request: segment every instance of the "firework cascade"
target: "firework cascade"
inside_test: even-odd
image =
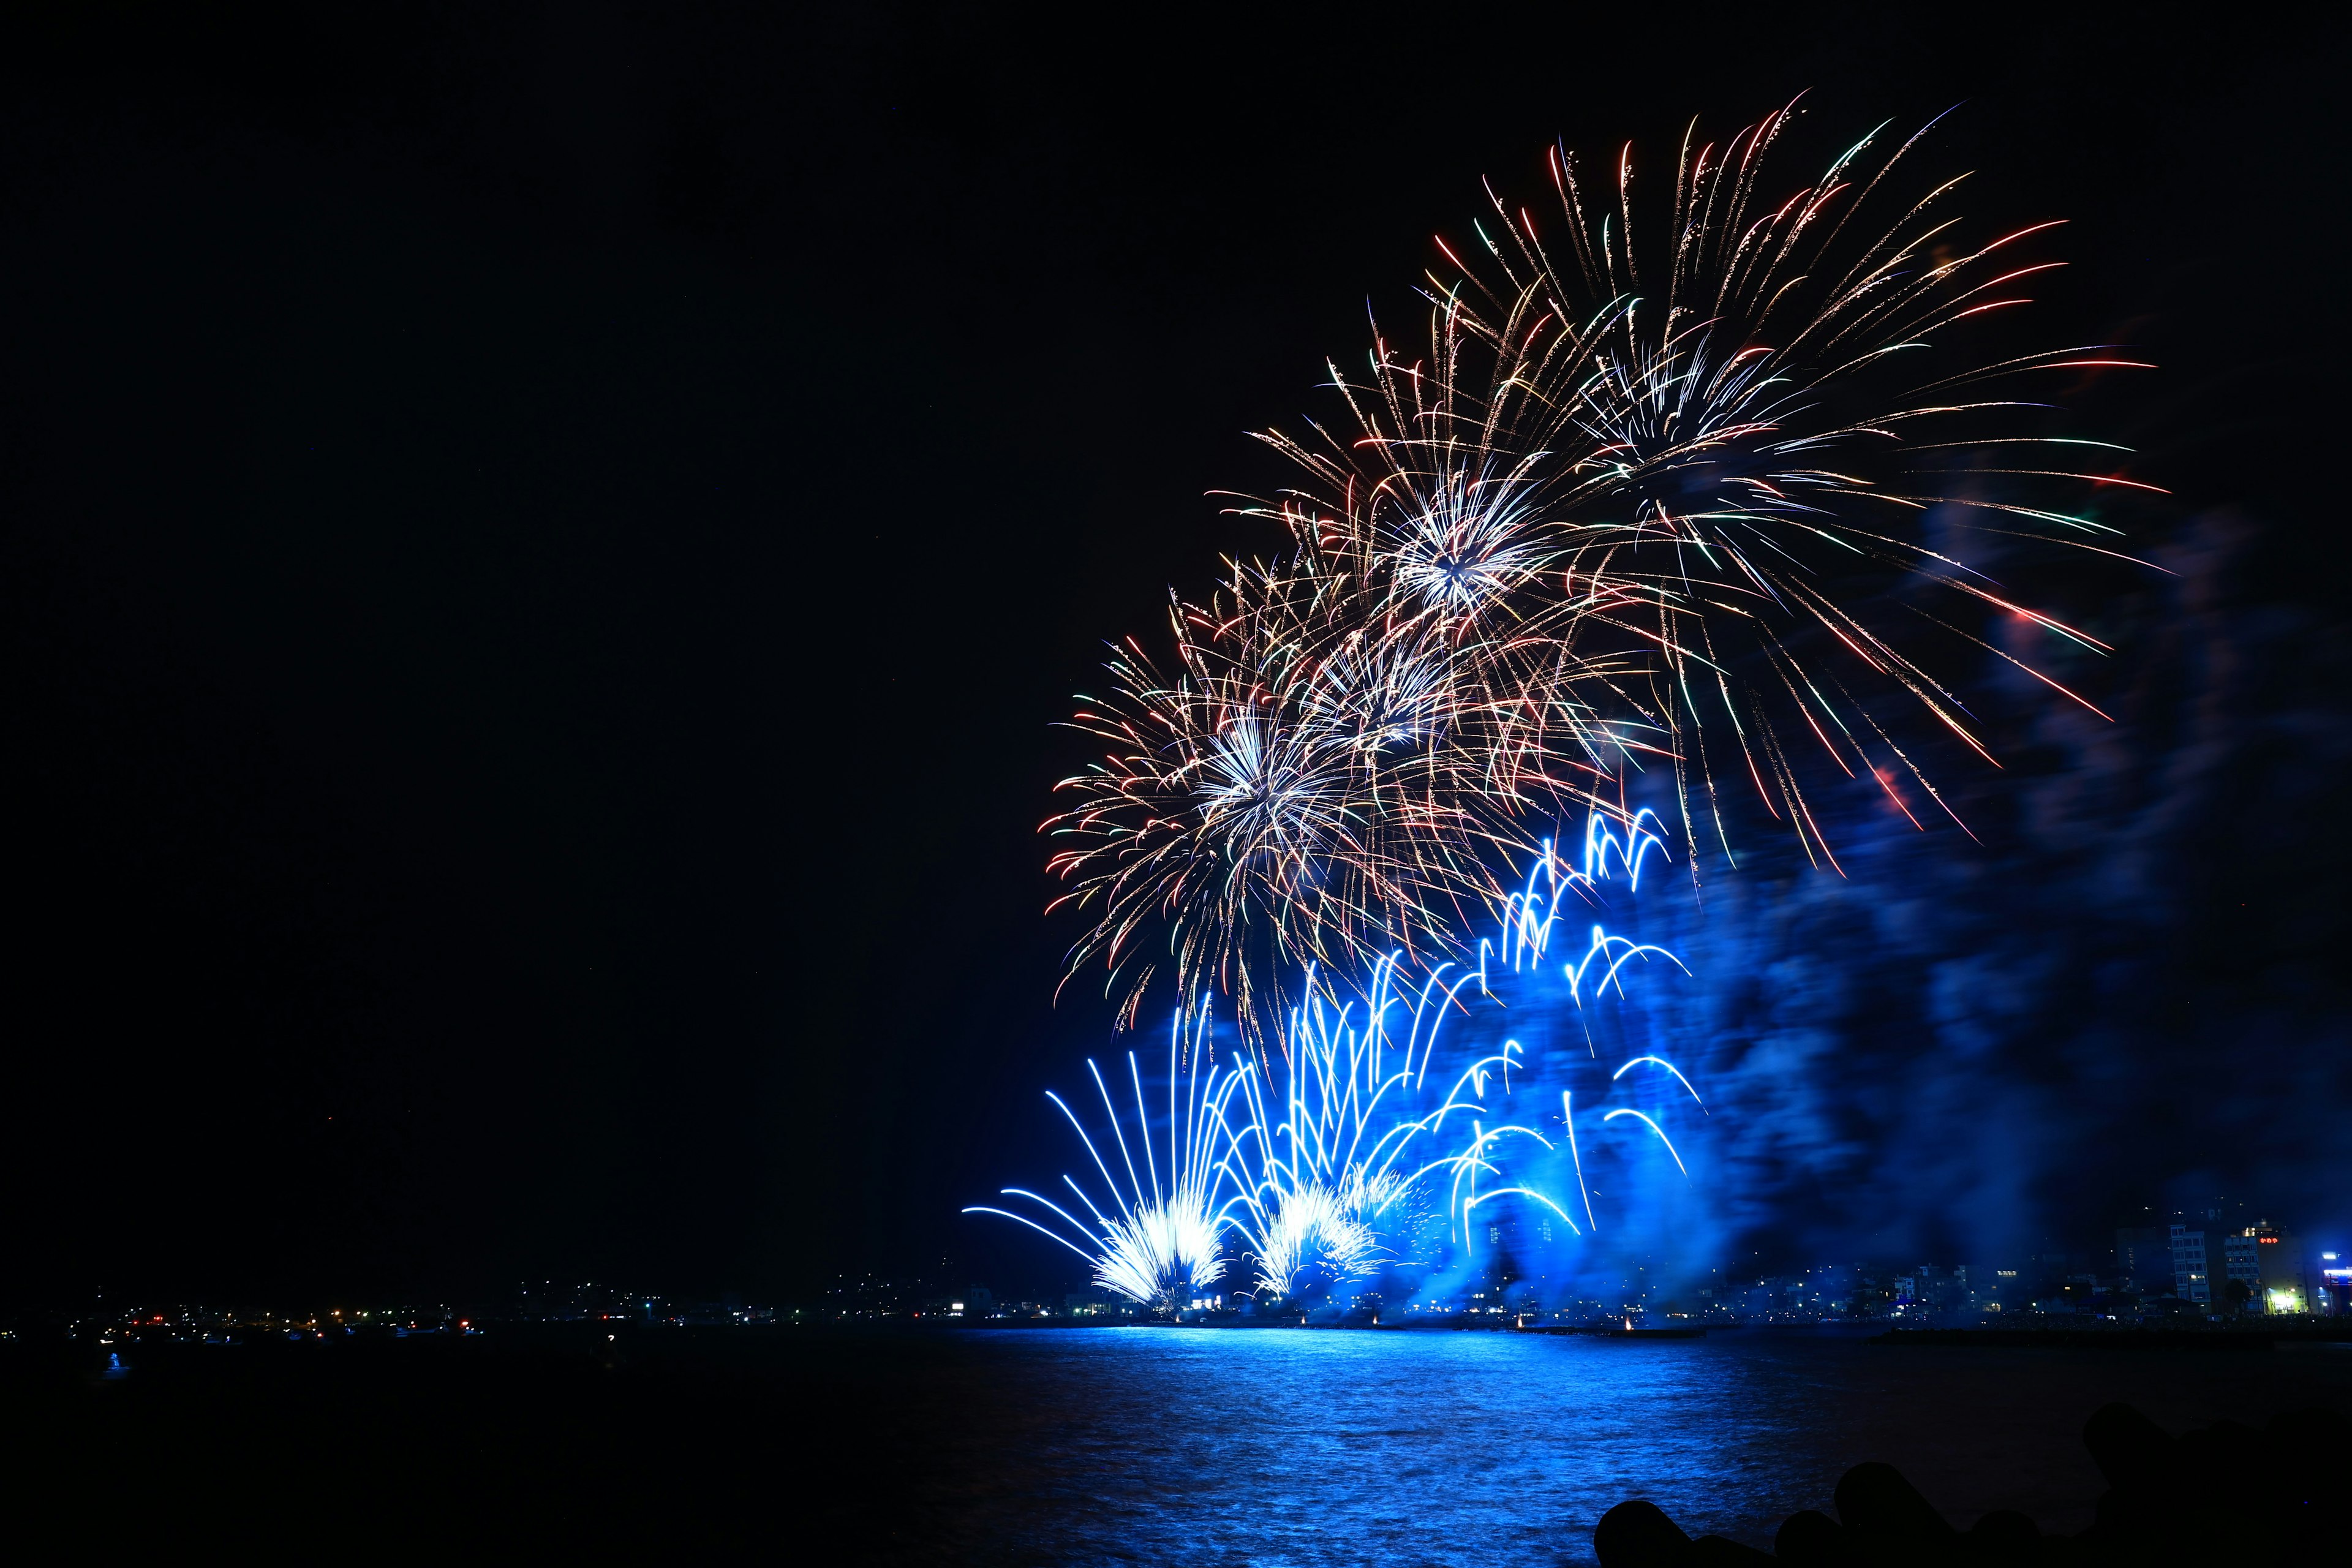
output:
[[[2116,554],[2082,498],[2117,477],[2118,447],[2048,431],[2053,373],[2137,363],[2099,345],[1987,354],[1984,326],[2022,303],[2035,226],[1970,242],[1950,207],[1960,179],[1923,186],[1906,176],[1926,131],[1879,152],[1883,125],[1793,190],[1768,173],[1794,106],[1718,143],[1685,136],[1663,223],[1638,223],[1630,151],[1596,184],[1563,148],[1549,153],[1552,218],[1503,201],[1426,280],[1427,352],[1408,358],[1377,331],[1362,373],[1330,372],[1339,418],[1260,437],[1296,468],[1295,486],[1237,509],[1283,526],[1291,545],[1273,559],[1232,560],[1206,602],[1171,599],[1166,655],[1130,638],[1113,650],[1110,688],[1073,720],[1107,752],[1062,787],[1074,803],[1047,823],[1068,902],[1091,917],[1070,973],[1100,964],[1129,1025],[1163,969],[1175,992],[1164,1172],[1133,1061],[1141,1176],[1098,1072],[1126,1184],[1072,1115],[1113,1201],[1107,1209],[1066,1177],[1091,1224],[1045,1200],[1108,1288],[1165,1307],[1247,1254],[1260,1295],[1287,1299],[1417,1253],[1469,1249],[1479,1205],[1507,1198],[1567,1237],[1595,1227],[1573,1088],[1552,1089],[1559,1111],[1495,1120],[1540,1073],[1517,1038],[1432,1077],[1440,1026],[1496,997],[1498,975],[1549,975],[1589,1050],[1588,1004],[1621,986],[1626,963],[1672,956],[1592,927],[1590,951],[1544,968],[1565,897],[1595,900],[1613,856],[1627,884],[1674,834],[1628,801],[1628,777],[1660,780],[1695,879],[1701,843],[1733,850],[1726,803],[1749,791],[1817,862],[1835,863],[1813,802],[1823,781],[1864,780],[1914,822],[1947,808],[1921,760],[1931,744],[1991,752],[1942,664],[1991,655],[2089,708],[2004,634],[2028,625],[2060,645],[2104,652],[2096,639],[2012,598],[1961,552],[2022,534]],[[1596,1119],[1642,1136],[1682,1179],[1688,1170],[1653,1099]],[[1640,1054],[1612,1079],[1689,1091],[1699,1093],[1664,1057]],[[1580,864],[1554,848],[1558,823],[1590,816]],[[1207,1025],[1220,997],[1238,1042],[1216,1063]]]

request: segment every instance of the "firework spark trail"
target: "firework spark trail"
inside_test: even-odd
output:
[[[1235,564],[1226,592],[1207,606],[1171,605],[1177,663],[1165,674],[1132,643],[1113,659],[1114,694],[1073,721],[1113,750],[1070,785],[1087,802],[1049,826],[1084,845],[1055,855],[1051,868],[1079,884],[1067,897],[1096,914],[1076,957],[1136,967],[1125,1000],[1129,1023],[1154,971],[1139,954],[1146,932],[1167,927],[1180,994],[1192,999],[1223,990],[1251,1038],[1291,1002],[1267,978],[1334,963],[1363,970],[1390,944],[1368,942],[1377,932],[1414,950],[1447,948],[1452,923],[1481,907],[1487,879],[1482,859],[1466,847],[1473,825],[1450,801],[1465,787],[1439,777],[1466,758],[1443,743],[1457,697],[1441,653],[1350,631],[1339,588],[1329,583]]]
[[[1675,955],[1595,929],[1591,950],[1555,969],[1548,949],[1568,897],[1592,899],[1612,879],[1635,889],[1651,857],[1668,857],[1654,814],[1639,813],[1624,823],[1591,816],[1575,863],[1555,853],[1549,839],[1471,966],[1443,962],[1411,978],[1401,950],[1381,956],[1359,992],[1310,967],[1276,1049],[1244,1049],[1222,1067],[1213,1060],[1204,1013],[1171,1020],[1164,1183],[1138,1066],[1129,1056],[1139,1138],[1129,1141],[1108,1081],[1089,1062],[1114,1137],[1100,1143],[1058,1095],[1054,1097],[1114,1199],[1107,1207],[1066,1175],[1093,1225],[1026,1189],[1004,1189],[1049,1211],[1059,1227],[1002,1208],[976,1207],[1039,1228],[1094,1264],[1096,1280],[1139,1303],[1171,1310],[1222,1275],[1232,1254],[1251,1259],[1251,1291],[1266,1300],[1312,1300],[1395,1265],[1419,1262],[1417,1246],[1442,1246],[1464,1267],[1479,1250],[1472,1215],[1485,1205],[1512,1199],[1556,1216],[1574,1237],[1597,1229],[1570,1091],[1562,1091],[1559,1137],[1504,1110],[1528,1070],[1521,1043],[1511,1038],[1431,1083],[1448,1021],[1516,975],[1546,986],[1558,982],[1579,1012],[1608,988],[1623,993],[1618,973],[1635,954]],[[1613,1086],[1639,1068],[1672,1079],[1706,1110],[1687,1075],[1664,1056],[1637,1054],[1607,1079]],[[1655,1118],[1633,1112],[1685,1173],[1680,1153]],[[1550,1183],[1573,1173],[1575,1198],[1559,1196]],[[1584,984],[1597,955],[1609,972],[1600,984]],[[1443,1216],[1443,1243],[1426,1227]]]
[[[1278,1079],[1261,1058],[1243,1057],[1227,1068],[1208,1061],[1204,1024],[1196,1019],[1190,1041],[1171,1025],[1168,1180],[1160,1178],[1138,1065],[1129,1054],[1139,1136],[1130,1145],[1107,1079],[1088,1062],[1114,1135],[1108,1152],[1059,1095],[1048,1093],[1078,1137],[1111,1200],[1105,1205],[1072,1176],[1062,1178],[1093,1224],[1031,1189],[1005,1187],[1051,1219],[986,1205],[963,1210],[1013,1220],[1054,1239],[1091,1264],[1096,1283],[1151,1309],[1173,1311],[1223,1275],[1227,1241],[1256,1259],[1255,1288],[1272,1300],[1337,1287],[1402,1257],[1395,1247],[1431,1174],[1454,1173],[1449,1218],[1502,1193],[1477,1191],[1477,1175],[1496,1172],[1495,1142],[1516,1132],[1549,1146],[1533,1129],[1474,1122],[1468,1144],[1423,1160],[1423,1145],[1435,1149],[1450,1118],[1484,1116],[1490,1087],[1505,1084],[1517,1063],[1517,1043],[1465,1067],[1433,1109],[1417,1116],[1408,1103],[1436,1052],[1444,1010],[1476,972],[1466,972],[1449,989],[1435,976],[1410,1000],[1397,994],[1394,956],[1377,965],[1363,1019],[1310,978]],[[1397,1013],[1411,1018],[1401,1041],[1396,1033]]]
[[[1572,1093],[1562,1091],[1562,1141],[1519,1121],[1488,1121],[1495,1087],[1510,1096],[1512,1074],[1526,1072],[1518,1041],[1470,1061],[1432,1110],[1416,1118],[1392,1108],[1423,1085],[1444,1022],[1471,984],[1484,996],[1501,977],[1487,965],[1500,958],[1514,974],[1548,975],[1547,951],[1566,896],[1591,897],[1615,876],[1633,890],[1651,855],[1668,855],[1654,813],[1642,812],[1621,823],[1596,814],[1588,818],[1580,863],[1566,862],[1546,839],[1520,889],[1507,897],[1495,936],[1478,943],[1478,964],[1447,979],[1448,963],[1433,968],[1414,993],[1401,984],[1402,955],[1390,953],[1373,969],[1360,1014],[1313,976],[1284,1037],[1286,1091],[1277,1110],[1256,1092],[1257,1072],[1244,1078],[1236,1184],[1244,1195],[1227,1210],[1260,1263],[1259,1289],[1282,1297],[1296,1293],[1303,1276],[1333,1289],[1382,1264],[1407,1261],[1395,1244],[1411,1226],[1382,1223],[1442,1176],[1447,1238],[1465,1260],[1476,1249],[1471,1214],[1485,1203],[1513,1197],[1554,1215],[1576,1236],[1597,1227],[1576,1137]],[[1557,972],[1579,1011],[1608,987],[1622,994],[1622,970],[1634,957],[1654,955],[1683,968],[1669,951],[1612,936],[1595,925],[1591,949]],[[1564,1141],[1584,1215],[1583,1224],[1539,1181],[1512,1173],[1511,1152],[1556,1154]],[[1647,1052],[1631,1058],[1607,1080],[1613,1086],[1639,1067],[1663,1072],[1706,1108],[1689,1077],[1667,1058]],[[1661,1123],[1644,1112],[1616,1110],[1640,1119],[1687,1178],[1688,1169]],[[1442,1139],[1449,1119],[1469,1120],[1470,1141],[1450,1148]],[[1585,990],[1586,971],[1599,954],[1608,963],[1604,980]],[[1374,1138],[1384,1102],[1391,1105],[1385,1132]]]
[[[1241,1087],[1248,1115],[1240,1119],[1231,1173],[1236,1194],[1225,1210],[1258,1265],[1258,1289],[1276,1298],[1341,1286],[1381,1265],[1410,1260],[1400,1251],[1425,1178],[1444,1169],[1458,1173],[1447,1209],[1450,1225],[1464,1168],[1492,1169],[1486,1147],[1501,1133],[1473,1122],[1474,1139],[1465,1148],[1423,1159],[1424,1144],[1434,1150],[1450,1117],[1484,1115],[1490,1084],[1506,1083],[1517,1061],[1517,1044],[1467,1065],[1433,1110],[1415,1117],[1410,1103],[1436,1049],[1443,1009],[1454,997],[1432,980],[1411,1005],[1411,1024],[1400,1048],[1389,1016],[1406,1005],[1394,990],[1397,959],[1392,954],[1376,967],[1361,1018],[1312,982],[1289,1030],[1281,1100],[1274,1099],[1268,1074],[1245,1070]]]
[[[1547,154],[1559,214],[1547,243],[1530,210],[1492,194],[1493,219],[1428,279],[1429,349],[1413,359],[1375,329],[1366,372],[1330,374],[1345,418],[1262,437],[1303,475],[1297,487],[1239,508],[1285,525],[1293,548],[1274,562],[1229,563],[1225,585],[1206,605],[1173,605],[1174,662],[1164,674],[1132,639],[1112,659],[1112,692],[1075,721],[1109,747],[1105,760],[1067,781],[1052,868],[1092,921],[1070,969],[1100,962],[1131,1023],[1162,931],[1179,997],[1231,996],[1245,1041],[1274,1042],[1298,999],[1267,977],[1366,968],[1393,948],[1423,964],[1469,957],[1465,932],[1516,895],[1495,867],[1551,857],[1531,825],[1588,806],[1618,816],[1626,775],[1654,763],[1671,769],[1687,841],[1703,817],[1728,858],[1722,788],[1741,776],[1816,861],[1836,864],[1808,792],[1811,776],[1867,778],[1909,817],[1948,806],[1874,692],[1899,693],[1937,734],[1990,759],[1979,725],[1930,650],[1993,655],[2087,707],[2062,680],[1970,627],[1970,617],[2006,617],[2094,654],[2103,643],[2019,598],[1926,532],[2053,539],[2107,555],[2114,529],[2069,500],[2015,499],[1994,486],[2153,489],[2116,470],[2123,447],[2042,431],[2033,378],[2139,363],[2102,347],[1970,353],[1969,333],[2028,300],[2017,289],[2056,264],[2024,258],[2042,224],[1964,245],[1948,209],[1960,181],[1900,193],[1924,130],[1876,158],[1881,125],[1777,203],[1764,189],[1793,105],[1717,145],[1685,137],[1662,230],[1636,223],[1630,149],[1615,160],[1617,191],[1597,202],[1564,148]]]
[[[1851,695],[1840,659],[1906,690],[1943,728],[1990,757],[1961,700],[1904,648],[1885,589],[1905,577],[1979,601],[2090,648],[2096,640],[2010,601],[1963,563],[1899,531],[1932,507],[1962,530],[1961,508],[1989,514],[1996,531],[2022,521],[2078,541],[2116,531],[2086,517],[1989,499],[1971,484],[1975,475],[2029,475],[2093,487],[2135,480],[2019,461],[2011,452],[2107,445],[2049,437],[2024,428],[2024,398],[1958,396],[1955,389],[2111,360],[2099,349],[2069,348],[1957,366],[1934,358],[1948,329],[2026,299],[1992,296],[2056,263],[2009,265],[2015,247],[2046,224],[1954,250],[1955,220],[1938,216],[1958,180],[1890,206],[1881,186],[1927,132],[1912,136],[1862,181],[1855,167],[1879,132],[1864,137],[1777,207],[1759,203],[1758,182],[1770,149],[1794,120],[1794,105],[1716,147],[1684,142],[1668,228],[1671,265],[1651,256],[1646,286],[1633,238],[1630,157],[1619,158],[1617,214],[1592,223],[1572,156],[1556,149],[1549,160],[1573,258],[1556,264],[1528,211],[1495,203],[1502,236],[1486,246],[1501,282],[1431,280],[1442,297],[1475,292],[1490,302],[1475,326],[1503,355],[1525,352],[1509,334],[1536,296],[1578,342],[1567,376],[1548,384],[1589,440],[1564,469],[1550,510],[1568,582],[1597,574],[1642,616],[1611,606],[1583,615],[1653,654],[1648,709],[1666,717],[1675,755],[1713,776],[1704,748],[1707,720],[1729,721],[1759,785],[1814,851],[1824,849],[1780,734],[1810,735],[1842,773],[1868,772],[1899,805],[1898,772],[1942,804],[1910,758]],[[1835,586],[1859,571],[1866,580],[1853,592]],[[1908,607],[1952,631],[1951,617]]]
[[[1003,1195],[1026,1199],[1062,1223],[1060,1227],[1017,1212],[988,1205],[971,1205],[962,1212],[998,1215],[1046,1235],[1091,1264],[1095,1283],[1155,1310],[1174,1310],[1188,1304],[1193,1292],[1221,1279],[1218,1148],[1232,1139],[1223,1116],[1237,1078],[1210,1061],[1203,1078],[1205,1016],[1188,1045],[1179,1018],[1171,1027],[1167,1177],[1160,1175],[1138,1063],[1129,1052],[1139,1144],[1144,1151],[1148,1180],[1139,1178],[1112,1095],[1095,1063],[1088,1061],[1129,1178],[1124,1192],[1087,1127],[1059,1095],[1047,1091],[1091,1156],[1111,1203],[1107,1210],[1078,1182],[1066,1174],[1062,1180],[1094,1219],[1091,1226],[1052,1200],[1024,1188],[1004,1188]],[[1190,1073],[1180,1072],[1180,1059],[1190,1055]],[[1180,1107],[1178,1083],[1185,1086]]]

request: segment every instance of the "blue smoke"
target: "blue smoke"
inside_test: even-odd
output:
[[[1559,942],[1544,982],[1497,985],[1500,1002],[1448,1026],[1459,1055],[1517,1038],[1528,1058],[1510,1110],[1559,1119],[1559,1089],[1574,1087],[1594,1234],[1537,1247],[1523,1210],[1513,1268],[1548,1301],[1674,1293],[1710,1276],[1863,1259],[1993,1264],[2059,1245],[2094,1251],[2127,1214],[2216,1200],[2319,1234],[2352,1233],[2352,998],[2346,987],[2337,797],[2352,770],[2345,634],[2245,592],[2239,581],[2253,531],[2224,516],[2188,528],[2158,560],[2171,574],[2116,606],[2100,632],[2121,647],[2101,719],[1996,663],[1982,685],[2021,718],[2000,747],[2005,769],[1985,770],[1953,802],[1975,837],[1943,820],[1917,829],[1863,784],[1826,821],[1842,871],[1806,866],[1792,845],[1751,824],[1734,836],[1743,864],[1676,842],[1676,867],[1588,917],[1682,956],[1693,979],[1655,964],[1626,976],[1626,995],[1570,1005],[1558,969],[1582,943]],[[1681,1065],[1706,1100],[1706,1114],[1660,1074],[1630,1096],[1592,1094],[1622,1061],[1646,1051]],[[1503,1229],[1480,1223],[1427,1279],[1430,1293],[1458,1292],[1483,1276],[1476,1243]],[[1643,1109],[1674,1139],[1686,1178],[1638,1123],[1597,1120],[1612,1104]],[[1576,1208],[1575,1175],[1561,1159],[1542,1167],[1546,1188]]]
[[[2127,1211],[2218,1196],[2321,1232],[2352,1221],[2352,1077],[2336,819],[2352,741],[2343,710],[2347,646],[2342,630],[2246,595],[2235,580],[2252,531],[2221,516],[2200,521],[2158,558],[2173,575],[2118,606],[2104,634],[2121,647],[2109,723],[1992,667],[2027,721],[2001,752],[2014,764],[1957,803],[1980,843],[1948,827],[1923,833],[1890,812],[1852,813],[1832,835],[1845,875],[1790,866],[1780,849],[1734,871],[1706,864],[1699,892],[1644,914],[1643,934],[1682,951],[1698,977],[1696,993],[1662,1030],[1709,1097],[1706,1211],[1716,1228],[1664,1253],[1685,1269],[1724,1262],[1808,1263],[1861,1257],[1990,1261],[2055,1239],[2092,1245]]]

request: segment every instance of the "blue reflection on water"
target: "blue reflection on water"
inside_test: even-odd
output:
[[[958,1336],[946,1428],[926,1434],[940,1464],[921,1543],[898,1535],[909,1561],[1115,1563],[1520,1564],[1588,1562],[1593,1521],[1629,1496],[1654,1500],[1695,1534],[1711,1531],[1767,1546],[1780,1520],[1801,1507],[1826,1507],[1838,1475],[1865,1458],[1895,1462],[1962,1527],[1990,1507],[2021,1507],[2055,1529],[2085,1524],[2101,1483],[2078,1442],[2083,1420],[2102,1403],[2125,1398],[2176,1428],[2225,1415],[2250,1420],[2315,1401],[2344,1409],[2352,1392],[2352,1354],[2180,1354],[1886,1347],[1844,1334],[1745,1331],[1694,1342],[1633,1342],[1481,1332],[1108,1330],[977,1332]]]

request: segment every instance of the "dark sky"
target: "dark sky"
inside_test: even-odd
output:
[[[1359,355],[1367,296],[1402,319],[1433,232],[1465,229],[1484,175],[1526,189],[1552,135],[1599,153],[1631,135],[1664,160],[1691,113],[1727,131],[1803,90],[1836,130],[1964,105],[1943,163],[1984,170],[1979,213],[2070,218],[2052,334],[2139,342],[2166,368],[2099,413],[2178,500],[2147,516],[2159,537],[2221,509],[2250,521],[2230,592],[2267,626],[2309,748],[2341,729],[2340,700],[2286,668],[2345,621],[2341,566],[2326,549],[2343,321],[2341,146],[2328,43],[2226,8],[2197,26],[1940,11],[1932,32],[1855,12],[1757,15],[1726,30],[1666,8],[1395,11],[1280,23],[1261,7],[1096,16],[1074,29],[994,10],[375,6],[170,19],[127,7],[50,7],[0,39],[0,657],[8,863],[0,1132],[8,1294],[482,1291],[527,1273],[786,1293],[856,1268],[1024,1269],[954,1216],[1049,1134],[1035,1093],[1100,1041],[1099,1009],[1048,1001],[1069,927],[1046,922],[1037,824],[1074,752],[1051,729],[1108,637],[1150,626],[1168,583],[1202,584],[1218,552],[1266,542],[1204,495],[1268,477],[1245,432],[1307,407],[1323,354]],[[2326,951],[2344,932],[2337,900],[2302,890],[2273,908],[2186,910],[2196,933]],[[2257,832],[2282,879],[2329,879],[2331,780]],[[2217,814],[2265,811],[2260,783],[2218,788]]]

